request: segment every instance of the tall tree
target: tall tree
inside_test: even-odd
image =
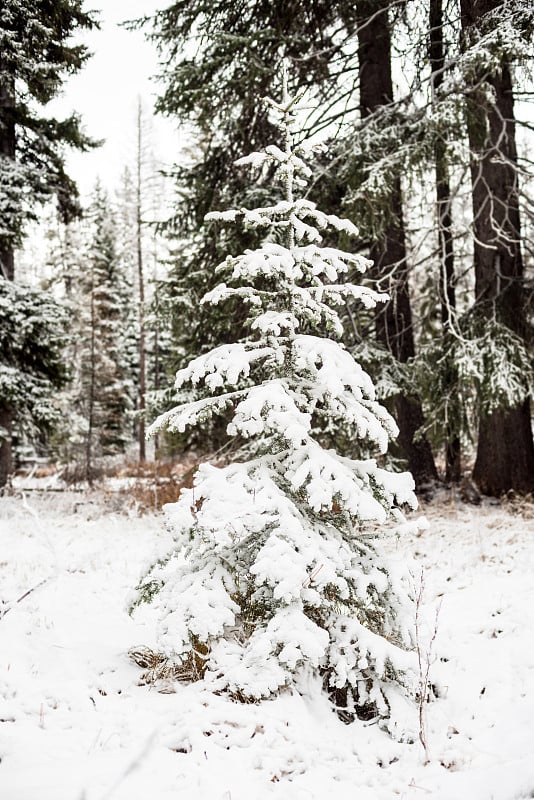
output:
[[[375,273],[390,296],[385,308],[378,310],[376,320],[378,338],[400,363],[404,363],[415,356],[414,334],[409,289],[409,270],[406,252],[400,173],[389,179],[387,218],[383,224],[381,238],[371,246],[371,259],[375,264]],[[388,0],[369,2],[362,0],[358,3],[358,44],[361,116],[364,120],[394,102],[391,59],[391,37]],[[395,398],[400,433],[399,443],[418,486],[438,478],[430,445],[424,436],[416,434],[423,427],[424,419],[420,400],[417,396],[400,394]]]
[[[434,140],[434,158],[436,189],[436,213],[438,233],[439,263],[439,292],[441,304],[441,317],[444,358],[442,390],[446,397],[447,411],[445,457],[445,481],[459,482],[462,473],[460,432],[459,419],[460,415],[455,407],[460,400],[455,395],[458,382],[457,368],[450,353],[451,343],[456,314],[456,281],[451,207],[452,203],[447,156],[447,130],[442,132],[437,130]],[[443,7],[443,0],[430,0],[429,9],[429,56],[431,71],[431,103],[433,108],[438,104],[440,91],[445,75],[445,57]]]
[[[71,445],[70,454],[85,464],[85,478],[89,481],[93,480],[95,460],[100,457],[124,452],[125,446],[131,439],[128,426],[132,389],[126,370],[124,348],[126,317],[131,301],[130,291],[117,254],[116,233],[114,215],[106,194],[98,183],[84,221],[84,248],[78,255],[78,262],[70,277],[72,291],[69,299],[74,311],[72,345],[67,355],[73,365],[73,384],[70,394],[70,403],[78,415],[79,426],[72,425],[69,432]]]
[[[116,205],[118,257],[124,274],[128,279],[132,293],[129,304],[125,346],[126,358],[134,390],[134,406],[137,413],[133,415],[134,434],[138,444],[139,461],[145,461],[146,455],[145,419],[148,397],[152,391],[159,391],[162,365],[169,342],[165,312],[166,304],[160,302],[160,287],[166,283],[167,266],[162,255],[168,256],[159,229],[163,217],[169,214],[168,183],[154,154],[150,131],[150,119],[145,112],[139,98],[135,123],[135,156],[132,166],[125,165],[116,195]]]
[[[66,384],[67,376],[64,360],[64,348],[67,325],[67,312],[49,294],[26,286],[19,285],[0,276],[0,441],[0,487],[4,486],[8,480],[11,467],[13,429],[6,431],[1,430],[7,409],[16,426],[16,434],[33,438],[36,427],[41,435],[49,431],[59,420],[59,409],[51,400],[58,390]]]
[[[58,93],[65,77],[80,69],[88,57],[86,47],[70,43],[71,37],[80,29],[93,27],[96,23],[90,14],[83,12],[81,0],[43,0],[37,3],[26,0],[4,0],[0,17],[0,206],[2,218],[0,229],[0,272],[5,279],[13,280],[15,276],[14,250],[22,240],[24,222],[34,214],[35,205],[56,194],[61,212],[67,220],[77,211],[76,189],[64,168],[64,145],[85,149],[93,143],[81,133],[77,116],[59,120],[40,114],[40,109]],[[15,409],[4,403],[0,408],[0,483],[11,468],[11,431]]]
[[[138,431],[139,453],[139,461],[143,463],[146,459],[145,423],[146,403],[146,326],[144,258],[143,247],[143,177],[142,173],[143,159],[143,121],[141,100],[139,97],[138,101],[136,127],[136,170],[135,174],[136,198],[136,249],[138,292],[139,349],[139,427]]]
[[[173,241],[174,266],[166,283],[165,305],[170,308],[175,347],[171,356],[174,368],[183,365],[195,353],[209,350],[214,345],[243,335],[244,312],[236,305],[231,309],[232,329],[228,327],[228,312],[200,305],[201,297],[216,284],[214,268],[227,253],[249,247],[253,242],[250,232],[234,228],[220,234],[213,225],[204,223],[206,213],[225,204],[265,202],[273,188],[261,180],[251,186],[233,164],[238,155],[249,147],[260,148],[273,138],[274,130],[266,107],[258,107],[256,97],[266,95],[283,52],[299,58],[307,55],[310,41],[330,42],[328,29],[337,14],[331,4],[322,1],[310,5],[305,14],[295,14],[296,7],[282,0],[267,4],[258,2],[247,4],[239,15],[235,15],[235,6],[227,0],[204,0],[198,3],[177,2],[156,14],[153,36],[159,48],[162,63],[171,63],[175,68],[165,71],[165,90],[157,104],[158,111],[170,115],[176,115],[192,129],[197,143],[175,169],[178,199],[175,217],[166,229]],[[297,61],[302,83],[326,74],[328,61],[324,55],[308,63]],[[198,431],[205,447],[219,446],[225,425],[216,421],[214,427]],[[187,55],[196,30],[199,34],[200,47],[194,59]]]
[[[266,94],[282,54],[292,59],[295,88],[307,91],[320,110],[312,113],[304,126],[317,130],[343,120],[347,128],[356,124],[358,113],[357,57],[355,43],[359,31],[353,3],[282,1],[247,3],[237,14],[230,0],[205,0],[197,3],[177,2],[156,14],[154,34],[164,64],[174,67],[165,71],[166,90],[159,100],[158,110],[193,123],[200,132],[198,154],[192,163],[176,172],[184,194],[176,223],[182,239],[174,284],[183,311],[194,306],[213,281],[213,269],[225,252],[250,246],[248,231],[227,231],[224,238],[214,235],[213,227],[204,225],[204,214],[223,203],[264,202],[272,188],[264,178],[251,187],[232,168],[233,160],[247,147],[263,147],[272,137],[272,125],[266,110],[257,108],[255,97]],[[429,446],[422,438],[414,443],[413,434],[422,424],[421,410],[415,397],[403,405],[399,416],[402,432],[400,444],[419,483],[437,477]],[[226,320],[214,310],[201,308],[190,327],[181,333],[186,357],[199,348],[207,349],[228,335]],[[388,313],[391,318],[399,308],[399,323],[387,334],[393,350],[402,351],[402,360],[414,349],[411,329],[403,333],[407,309],[401,265],[398,290]],[[194,60],[188,56],[193,39],[198,44]],[[337,194],[338,205],[346,192],[346,185]],[[372,18],[376,9],[371,2],[367,10]],[[236,316],[236,325],[244,321]]]
[[[511,62],[523,37],[532,33],[533,25],[523,4],[510,0],[461,0],[461,18],[464,47],[471,70],[468,74],[467,120],[471,157],[472,196],[474,221],[475,311],[482,326],[498,325],[521,341],[528,337],[524,268],[521,247],[517,154]],[[534,490],[534,451],[529,396],[510,407],[503,406],[490,411],[481,408],[477,454],[473,477],[483,491],[491,495],[498,495],[510,489],[528,492]]]
[[[128,441],[127,414],[130,408],[130,388],[124,367],[123,334],[127,306],[130,294],[117,257],[115,218],[106,194],[97,186],[91,209],[93,234],[89,252],[91,283],[90,295],[92,311],[91,329],[92,349],[93,420],[96,425],[96,437],[100,454],[107,455],[123,452]]]

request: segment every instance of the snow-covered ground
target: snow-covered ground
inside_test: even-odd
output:
[[[162,515],[138,517],[107,513],[98,501],[81,495],[28,493],[27,498],[5,497],[0,502],[0,800],[260,800],[264,798],[366,800],[525,800],[534,796],[534,506],[464,506],[448,498],[425,509],[429,529],[396,545],[408,558],[413,556],[424,575],[423,640],[432,637],[436,608],[441,603],[429,677],[440,696],[425,708],[430,761],[426,763],[420,742],[396,742],[372,724],[342,725],[321,695],[286,696],[256,705],[240,705],[207,693],[200,684],[181,686],[168,695],[138,684],[140,671],[126,656],[130,646],[153,644],[153,634],[141,617],[132,620],[127,613],[127,602],[143,568],[168,547]],[[416,705],[405,725],[417,731]]]

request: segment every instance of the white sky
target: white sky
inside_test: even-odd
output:
[[[65,116],[74,111],[81,114],[84,128],[91,137],[107,140],[102,147],[88,153],[71,153],[67,159],[68,172],[78,183],[82,195],[89,194],[98,176],[109,190],[113,190],[125,165],[133,163],[135,152],[135,129],[138,97],[141,97],[146,116],[151,115],[154,100],[159,88],[151,78],[159,71],[155,47],[146,41],[142,31],[132,32],[120,27],[119,22],[151,14],[156,10],[170,5],[170,0],[86,0],[83,8],[97,11],[101,24],[101,29],[84,33],[80,38],[94,54],[80,72],[65,82],[63,94],[49,106],[49,112],[57,116]],[[177,159],[179,148],[179,136],[175,124],[159,116],[152,120],[151,142],[155,157],[167,163]]]

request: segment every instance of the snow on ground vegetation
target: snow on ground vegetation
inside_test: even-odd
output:
[[[139,684],[140,670],[127,657],[132,645],[154,645],[154,634],[141,617],[133,619],[126,613],[132,590],[146,566],[168,549],[163,515],[140,516],[112,513],[93,497],[66,493],[42,496],[32,493],[0,499],[0,799],[5,800],[171,800],[241,800],[330,798],[368,800],[432,798],[436,800],[523,800],[534,797],[534,582],[534,505],[466,506],[449,497],[425,508],[429,529],[390,545],[400,559],[414,559],[414,589],[423,575],[420,635],[423,668],[439,611],[428,679],[438,697],[424,708],[429,762],[419,741],[417,703],[409,713],[399,742],[371,723],[342,724],[314,684],[304,696],[288,694],[259,704],[242,705],[209,693],[200,684],[168,686],[170,694]]]

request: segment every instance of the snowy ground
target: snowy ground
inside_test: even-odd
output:
[[[255,800],[267,798],[357,800],[525,800],[534,795],[534,507],[464,506],[448,500],[425,509],[430,529],[400,545],[407,557],[413,555],[424,569],[426,637],[431,636],[436,605],[441,602],[431,677],[441,696],[426,708],[430,762],[425,764],[421,744],[394,742],[375,725],[339,723],[321,696],[288,696],[258,705],[240,705],[206,694],[200,685],[177,686],[174,695],[137,685],[140,671],[125,655],[131,646],[152,643],[152,632],[125,612],[128,598],[144,565],[167,548],[162,516],[129,517],[102,511],[98,503],[77,495],[40,496],[29,492],[27,498],[0,498],[0,799],[7,800]],[[416,708],[406,726],[417,726]]]

